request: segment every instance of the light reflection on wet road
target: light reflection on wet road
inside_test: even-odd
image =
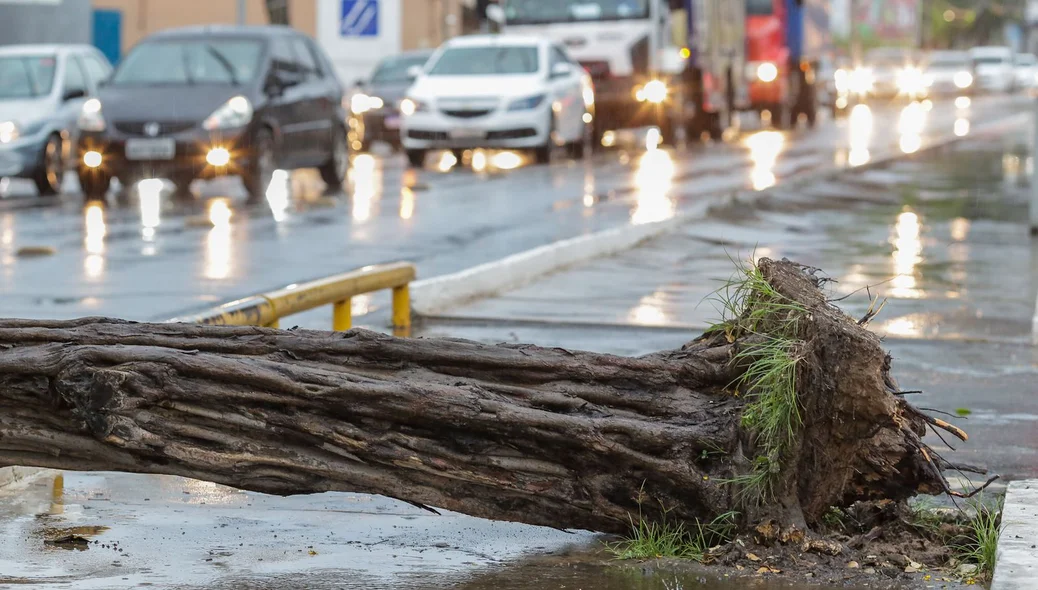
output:
[[[8,208],[7,203],[31,203],[33,198],[9,198],[0,203],[0,289],[6,315],[25,317],[67,317],[102,314],[138,319],[162,319],[241,296],[369,264],[408,259],[417,262],[420,278],[453,272],[553,241],[626,223],[646,223],[670,218],[703,197],[742,188],[764,189],[795,174],[832,166],[858,166],[878,157],[918,150],[936,135],[962,134],[964,127],[1011,114],[1022,99],[990,97],[960,109],[949,102],[878,108],[855,107],[848,119],[822,122],[817,130],[793,132],[748,131],[724,145],[697,145],[680,154],[664,150],[612,150],[587,161],[560,160],[549,167],[532,165],[522,153],[469,151],[460,163],[448,152],[430,160],[427,170],[406,170],[400,157],[356,155],[342,194],[325,196],[320,182],[311,171],[278,175],[267,191],[265,204],[244,206],[237,181],[219,181],[202,186],[202,198],[191,203],[176,202],[160,182],[144,184],[126,206],[111,202],[84,207],[71,195],[49,208]],[[20,258],[14,255],[21,246],[52,245],[58,252],[50,257]],[[214,213],[223,217],[203,223],[197,219],[214,214],[213,203],[225,203]]]

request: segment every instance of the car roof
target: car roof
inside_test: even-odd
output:
[[[1012,50],[1007,46],[979,46],[971,49],[970,52],[975,55],[980,54],[995,54],[1002,55],[1012,53]]]
[[[145,38],[149,40],[160,40],[187,39],[211,36],[216,37],[272,37],[295,34],[302,34],[292,28],[284,25],[194,25],[163,30],[152,34]]]
[[[15,45],[0,46],[0,55],[9,56],[18,56],[48,54],[62,54],[74,52],[96,52],[96,50],[92,45],[80,44],[21,44]]]
[[[446,45],[452,47],[508,46],[523,45],[534,45],[538,46],[548,42],[544,38],[527,35],[507,34],[485,35],[481,34],[479,35],[468,35],[454,38],[448,41]]]

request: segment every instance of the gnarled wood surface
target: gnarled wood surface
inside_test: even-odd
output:
[[[374,493],[478,516],[564,528],[623,532],[639,509],[651,519],[665,506],[669,517],[690,521],[737,508],[752,519],[773,515],[799,525],[814,523],[829,506],[870,497],[902,498],[917,492],[941,490],[940,475],[920,450],[926,420],[896,394],[878,338],[828,304],[813,279],[794,264],[761,261],[770,284],[809,309],[807,363],[799,393],[805,424],[770,504],[744,507],[727,479],[746,470],[754,439],[739,426],[746,399],[728,390],[742,369],[731,359],[742,342],[728,342],[721,333],[699,339],[678,350],[631,358],[522,345],[489,345],[453,339],[399,339],[357,329],[341,333],[175,324],[145,324],[95,318],[67,321],[0,320],[0,464],[181,475],[277,495],[337,490]]]

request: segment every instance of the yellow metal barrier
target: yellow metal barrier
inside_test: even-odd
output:
[[[392,311],[393,333],[398,336],[409,336],[411,325],[409,284],[416,276],[415,267],[409,263],[394,263],[385,265],[370,266],[346,273],[305,283],[290,285],[278,290],[230,302],[205,313],[183,318],[175,318],[170,322],[181,322],[220,325],[248,325],[277,327],[281,318],[326,305],[332,305],[332,329],[338,331],[348,330],[352,326],[351,297],[383,289],[392,289]]]

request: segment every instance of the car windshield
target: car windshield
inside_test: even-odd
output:
[[[423,66],[428,60],[429,56],[424,54],[419,56],[404,56],[391,58],[384,60],[379,64],[372,77],[372,83],[382,83],[405,82],[411,80],[407,70],[415,66]]]
[[[535,74],[539,69],[538,47],[534,46],[474,46],[470,47],[456,47],[445,50],[428,72],[429,76],[510,75]]]
[[[748,15],[753,15],[764,16],[773,14],[774,7],[773,0],[747,0],[746,10]]]
[[[649,18],[649,0],[506,0],[504,6],[506,22],[513,25],[581,21],[597,21],[643,19]]]
[[[0,57],[0,100],[12,100],[38,97],[49,94],[53,86],[56,67],[56,58],[52,55],[37,55],[35,56],[8,56]]]
[[[1008,62],[1007,58],[1003,56],[996,56],[979,56],[974,58],[974,62],[977,64],[984,64],[988,65],[1003,64]]]
[[[967,54],[934,54],[929,58],[928,67],[932,69],[957,69],[968,68],[970,64],[970,60]]]
[[[222,39],[192,39],[186,40],[144,42],[131,51],[112,76],[111,85],[170,85],[204,83],[209,84],[242,84],[251,82],[257,77],[264,45],[258,40]]]

